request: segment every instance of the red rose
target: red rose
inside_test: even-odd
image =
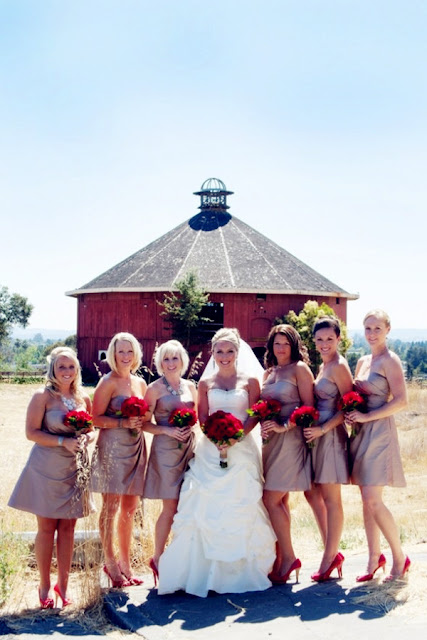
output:
[[[72,411],[68,411],[64,418],[64,425],[73,427],[76,433],[86,433],[93,429],[93,423],[92,416],[85,411],[78,411],[74,410]]]
[[[142,398],[133,396],[125,399],[122,403],[121,408],[121,413],[124,418],[144,416],[149,408],[148,403]]]

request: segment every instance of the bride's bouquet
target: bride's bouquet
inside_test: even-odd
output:
[[[244,434],[244,430],[242,422],[232,414],[219,410],[209,416],[201,427],[204,434],[216,445],[230,445],[232,439],[237,441],[243,438]],[[220,468],[227,468],[228,464],[227,459],[227,449],[220,450]]]

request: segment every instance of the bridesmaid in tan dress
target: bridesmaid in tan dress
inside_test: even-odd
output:
[[[166,544],[177,508],[180,489],[189,460],[193,457],[194,447],[194,434],[191,427],[174,427],[167,422],[173,409],[184,407],[192,409],[196,407],[197,397],[196,388],[193,382],[182,378],[189,365],[189,356],[181,343],[175,340],[171,340],[158,347],[155,356],[156,368],[161,377],[149,385],[145,399],[149,405],[150,411],[154,416],[156,422],[144,423],[144,430],[153,434],[144,492],[144,498],[162,500],[162,511],[155,525],[155,543],[154,554],[149,563],[156,583],[158,575],[158,562]]]
[[[146,392],[147,386],[144,379],[133,374],[139,369],[142,359],[141,346],[132,334],[122,332],[115,335],[109,345],[106,359],[111,369],[110,373],[102,377],[95,391],[93,402],[94,423],[100,430],[92,473],[92,487],[93,491],[102,493],[102,507],[99,521],[99,525],[105,560],[104,570],[113,587],[119,587],[142,584],[142,580],[132,575],[130,555],[134,516],[143,493],[146,464],[146,446],[142,428],[142,417],[122,418],[120,412],[123,400],[134,396],[142,398]],[[119,553],[118,561],[115,556],[113,540],[114,522],[118,511],[117,529]]]
[[[90,496],[87,502],[87,491],[77,481],[76,453],[85,449],[94,438],[94,432],[75,437],[73,428],[64,425],[64,417],[69,410],[91,411],[91,401],[82,388],[80,366],[74,351],[67,347],[55,347],[48,358],[48,368],[45,387],[35,393],[28,407],[26,421],[26,437],[35,443],[31,450],[29,458],[9,501],[9,506],[35,514],[37,518],[37,533],[35,541],[35,555],[40,576],[39,595],[41,609],[53,608],[54,603],[50,593],[50,573],[54,542],[56,532],[58,579],[54,588],[55,600],[61,599],[63,607],[72,602],[66,595],[74,545],[74,530],[77,518],[84,516],[94,509]]]
[[[371,580],[378,569],[385,567],[386,559],[380,548],[380,531],[384,536],[390,547],[393,559],[391,571],[386,580],[392,580],[403,576],[409,570],[410,560],[402,551],[398,528],[391,513],[384,504],[382,495],[384,486],[406,487],[401,460],[394,414],[407,407],[407,392],[401,363],[399,357],[387,348],[386,340],[391,326],[389,317],[384,311],[376,309],[367,313],[364,319],[365,337],[371,349],[371,355],[364,356],[358,360],[355,375],[355,386],[358,391],[367,396],[367,414],[355,410],[349,413],[348,417],[358,433],[350,444],[350,455],[352,466],[352,483],[359,485],[362,497],[364,521],[369,553],[367,572],[357,578],[358,583]]]
[[[348,436],[343,421],[343,413],[338,410],[338,402],[341,396],[353,389],[352,376],[347,361],[338,352],[340,337],[340,326],[336,318],[324,317],[317,320],[313,328],[313,336],[316,347],[322,359],[314,390],[316,405],[319,412],[318,424],[303,431],[308,443],[313,442],[314,446],[311,450],[314,476],[315,490],[319,492],[324,502],[327,515],[327,532],[324,552],[319,569],[310,577],[315,581],[322,582],[329,579],[332,571],[336,569],[341,577],[344,557],[339,551],[339,546],[344,520],[341,496],[341,484],[349,484],[348,445]]]
[[[285,583],[294,570],[298,579],[301,562],[295,555],[291,538],[291,516],[289,506],[289,491],[303,491],[313,511],[323,539],[326,539],[326,510],[322,499],[318,492],[312,490],[312,478],[310,454],[301,429],[287,421],[295,408],[301,405],[314,405],[313,376],[308,365],[307,351],[298,333],[292,326],[280,324],[273,327],[269,334],[264,359],[266,368],[260,397],[267,399],[277,399],[282,405],[281,414],[279,420],[265,420],[261,425],[262,440],[267,440],[262,449],[265,480],[263,499],[277,537],[277,558],[269,579],[275,584]]]

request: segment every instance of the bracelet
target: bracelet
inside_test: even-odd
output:
[[[62,435],[58,437],[58,446],[63,446],[64,438],[64,436]]]
[[[325,428],[323,424],[320,426],[321,432],[322,437],[324,434],[325,436],[326,430],[325,432]]]
[[[284,427],[285,432],[289,431],[289,424],[287,420],[283,425]]]

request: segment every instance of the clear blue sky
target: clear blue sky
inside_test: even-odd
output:
[[[195,214],[200,201],[193,194],[207,177],[219,177],[235,195],[229,198],[230,212],[273,240],[347,291],[360,293],[360,301],[348,303],[350,328],[358,328],[365,311],[376,305],[389,311],[394,327],[427,327],[426,275],[427,145],[427,2],[423,0],[132,0],[13,0],[0,0],[0,204],[3,223],[0,284],[27,296],[34,306],[32,327],[75,329],[77,301],[64,296]]]

